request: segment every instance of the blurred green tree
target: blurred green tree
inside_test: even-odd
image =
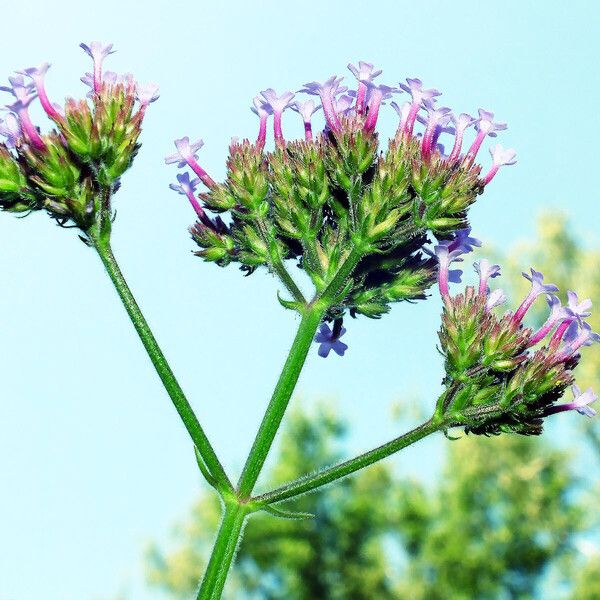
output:
[[[419,600],[531,598],[547,568],[567,550],[581,522],[581,509],[573,503],[577,482],[570,473],[566,454],[550,448],[543,439],[504,435],[495,439],[468,437],[451,444],[443,474],[436,485],[399,479],[389,463],[377,465],[313,496],[300,498],[286,508],[315,513],[315,519],[299,521],[278,519],[268,515],[259,516],[261,524],[250,522],[238,553],[233,579],[225,595],[227,599],[294,600]],[[175,530],[175,550],[166,552],[153,545],[148,554],[148,580],[174,598],[190,598],[197,586],[198,567],[206,558],[219,518],[219,505],[208,495],[200,498],[186,522]],[[344,432],[343,423],[322,406],[313,417],[296,411],[282,435],[280,460],[271,471],[271,482],[277,485],[307,469],[314,469],[338,459]]]

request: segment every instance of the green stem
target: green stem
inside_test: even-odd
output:
[[[350,252],[335,275],[320,295],[319,298],[328,303],[336,302],[336,296],[341,291],[357,265],[366,251],[358,244],[354,244]]]
[[[295,301],[303,305],[307,305],[306,299],[292,277],[287,270],[281,259],[271,257],[271,266],[286,288],[292,295]]]
[[[199,589],[197,600],[220,600],[229,570],[233,561],[237,547],[240,541],[245,520],[248,511],[246,507],[237,503],[226,503],[224,512],[211,557]]]
[[[133,295],[121,271],[108,241],[92,237],[92,241],[147,352],[162,382],[209,472],[218,484],[221,491],[233,489],[231,484],[216,454],[158,344]]]
[[[253,498],[253,502],[270,504],[280,502],[317,489],[373,464],[441,429],[446,425],[444,421],[431,419],[418,427],[399,437],[370,451],[341,463],[325,469],[316,474],[303,477],[265,494]]]
[[[306,308],[290,351],[258,431],[238,484],[238,496],[242,501],[249,498],[260,473],[279,427],[303,366],[317,328],[326,310],[319,304],[312,304]]]

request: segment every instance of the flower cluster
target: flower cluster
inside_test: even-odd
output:
[[[423,251],[430,234],[449,243],[467,226],[467,210],[503,165],[514,164],[515,152],[496,145],[491,149],[492,166],[483,177],[476,159],[485,138],[494,136],[507,125],[495,122],[493,114],[480,108],[478,116],[454,115],[449,108],[437,106],[438,90],[425,88],[419,79],[408,79],[396,86],[375,83],[381,72],[363,61],[348,67],[358,82],[352,91],[342,84],[343,77],[332,76],[326,82],[307,82],[297,93],[267,89],[253,99],[252,111],[260,118],[257,140],[231,141],[225,182],[217,183],[197,161],[202,140],[192,143],[187,136],[175,141],[176,153],[165,158],[167,163],[189,168],[197,176],[184,187],[173,185],[175,190],[187,196],[199,219],[191,233],[201,249],[196,254],[223,267],[235,261],[249,274],[262,265],[276,273],[281,262],[291,258],[310,276],[318,293],[324,292],[352,249],[360,248],[363,254],[329,313],[329,319],[339,318],[345,311],[376,318],[388,311],[391,302],[423,298],[436,276],[437,263]],[[405,103],[390,102],[399,116],[398,126],[385,149],[380,149],[377,127],[381,108],[394,96],[406,97]],[[283,118],[289,109],[301,116],[305,139],[291,141],[284,136]],[[267,132],[272,121],[274,148],[267,151]],[[314,119],[319,110],[324,117],[324,126],[315,130]],[[469,126],[475,129],[470,145],[464,143]],[[201,182],[206,190],[198,194],[196,188]],[[449,138],[448,153],[441,143]],[[228,213],[224,221],[213,216]],[[297,94],[309,96],[299,101]]]
[[[444,305],[440,338],[446,369],[446,389],[437,410],[455,425],[463,425],[467,431],[480,434],[494,434],[509,431],[525,434],[541,434],[544,417],[558,412],[576,410],[591,417],[596,413],[589,405],[597,399],[591,388],[583,393],[574,383],[573,371],[579,362],[581,349],[600,340],[585,320],[589,316],[592,303],[589,299],[580,301],[575,292],[567,291],[567,305],[563,306],[556,293],[558,289],[555,285],[546,283],[542,274],[532,268],[524,277],[531,282],[530,291],[514,312],[510,311],[498,316],[493,309],[507,301],[501,289],[490,290],[490,280],[500,275],[500,267],[484,259],[474,264],[479,277],[479,286],[466,286],[465,292],[452,297],[448,282],[460,281],[460,271],[449,268],[477,245],[477,241],[464,236],[455,243],[440,242],[434,249],[439,262],[438,282]],[[550,310],[546,322],[536,331],[523,324],[528,312],[539,296],[545,296]],[[558,403],[568,386],[572,386],[574,400],[564,403]]]
[[[127,170],[139,148],[138,139],[146,109],[158,96],[158,88],[153,84],[139,85],[130,74],[122,75],[103,71],[103,60],[113,52],[112,46],[93,42],[80,47],[93,59],[93,72],[85,75],[81,80],[91,88],[87,95],[91,102],[69,98],[63,107],[50,101],[45,86],[45,77],[50,66],[47,62],[37,67],[24,69],[9,79],[9,85],[0,88],[12,96],[12,102],[5,106],[8,112],[0,123],[0,133],[4,139],[0,146],[0,208],[17,213],[44,209],[61,224],[71,221],[85,232],[97,223],[100,213],[105,215],[105,227],[109,227],[111,217],[110,196],[118,188],[120,176]],[[55,128],[44,134],[32,121],[29,111],[31,105],[37,98]]]

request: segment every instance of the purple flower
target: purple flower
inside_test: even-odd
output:
[[[21,135],[21,130],[19,121],[13,113],[8,113],[4,119],[5,120],[0,119],[0,134],[6,138],[5,144],[7,148],[14,148],[16,145]]]
[[[558,324],[560,325],[565,324],[561,332],[557,330],[557,341],[559,342],[564,332],[573,319],[574,315],[570,308],[562,306],[560,299],[555,294],[547,294],[547,302],[550,309],[550,313],[546,321],[535,334],[532,335],[528,342],[528,348],[538,343]]]
[[[579,320],[589,317],[591,314],[592,301],[589,299],[582,300],[580,304],[577,293],[572,291],[567,291],[568,306],[574,316]]]
[[[22,75],[18,75],[13,77],[9,77],[10,86],[0,86],[0,90],[10,93],[14,96],[21,107],[26,108],[30,105],[33,100],[37,97],[37,93],[34,91],[35,85],[32,81],[31,83],[26,83]]]
[[[311,119],[313,114],[323,107],[317,104],[312,100],[308,100],[304,102],[295,101],[290,107],[293,110],[301,115],[303,119],[305,134],[305,139],[308,141],[313,139]],[[335,108],[338,109],[339,102],[337,102]]]
[[[207,217],[204,211],[194,194],[196,187],[200,183],[200,179],[196,178],[192,180],[187,172],[178,174],[176,177],[179,184],[169,184],[170,189],[174,190],[180,194],[185,195],[194,209],[201,221],[210,223],[210,221]]]
[[[449,296],[449,291],[448,282],[459,283],[461,282],[462,269],[449,269],[450,265],[455,262],[462,262],[462,255],[469,251],[461,246],[451,249],[452,242],[445,240],[434,246],[434,253],[438,261],[438,283],[441,295],[445,297]]]
[[[500,289],[496,289],[489,293],[486,303],[486,310],[489,311],[496,307],[505,303],[507,299],[505,293]]]
[[[495,137],[496,135],[495,131],[506,130],[508,125],[504,123],[496,123],[493,121],[494,115],[493,113],[480,108],[478,111],[479,113],[479,118],[476,123],[475,127],[478,132],[483,132],[491,137]]]
[[[496,264],[491,264],[486,258],[474,263],[474,268],[480,277],[479,294],[486,295],[488,290],[488,285],[487,283],[490,278],[494,278],[500,276],[500,265]]]
[[[424,89],[421,80],[414,78],[407,78],[406,80],[407,84],[401,83],[400,82],[399,87],[410,94],[412,98],[412,104],[402,133],[412,134],[417,113],[422,106],[424,101],[430,101],[437,96],[442,95],[437,89]]]
[[[580,389],[575,383],[571,388],[574,398],[572,402],[553,406],[548,408],[546,411],[546,415],[548,415],[571,410],[575,410],[585,416],[592,417],[596,415],[596,411],[589,406],[591,404],[597,400],[597,396],[593,392],[592,388],[588,388],[583,394]]]
[[[553,284],[543,284],[544,277],[542,273],[536,271],[532,268],[530,268],[531,275],[523,272],[522,274],[527,280],[531,282],[532,286],[530,294],[535,294],[536,297],[541,294],[545,294],[558,291],[558,287]]]
[[[255,96],[253,99],[253,105],[250,110],[260,118],[265,117],[265,118],[272,114],[273,112],[271,105],[259,96]]]
[[[461,113],[458,117],[453,115],[452,120],[454,124],[455,141],[449,157],[449,160],[453,161],[459,157],[461,149],[465,130],[477,121],[471,116],[465,113]]]
[[[260,123],[259,126],[259,133],[257,139],[256,144],[262,148],[266,141],[266,132],[268,116],[273,113],[271,105],[266,102],[259,95],[253,98],[253,105],[251,109],[259,118]]]
[[[402,104],[403,105],[399,105],[395,102],[391,102],[391,105],[394,109],[398,115],[400,120],[396,133],[397,136],[404,130],[406,122],[410,112],[411,106],[411,102],[407,101]]]
[[[497,131],[503,130],[507,129],[507,125],[503,123],[494,123],[493,120],[494,114],[479,108],[479,118],[476,122],[475,126],[477,131],[477,135],[474,141],[466,155],[466,160],[472,162],[477,154],[483,141],[486,136],[495,137]]]
[[[93,78],[93,90],[97,93],[100,91],[102,83],[102,64],[105,57],[115,52],[112,49],[113,45],[111,43],[105,46],[100,42],[94,41],[87,45],[81,42],[80,46],[93,60],[94,69]]]
[[[458,269],[450,270],[449,267],[453,262],[463,262],[461,256],[472,251],[474,247],[481,247],[481,241],[476,238],[470,236],[471,228],[469,227],[457,231],[453,240],[444,240],[435,246],[433,252],[427,249],[423,250],[431,256],[435,255],[439,263],[438,274],[438,282],[441,294],[444,298],[449,295],[448,282],[461,283],[462,270]]]
[[[372,81],[383,72],[380,70],[374,70],[373,64],[359,60],[358,67],[351,64],[346,65],[353,74],[359,82],[367,83]]]
[[[335,98],[333,103],[335,112],[339,115],[346,115],[350,110],[352,106],[353,100],[351,96],[344,94],[336,98]]]
[[[141,84],[137,83],[135,87],[135,92],[137,100],[144,109],[151,103],[155,102],[159,97],[159,86],[155,83],[150,82],[145,84]]]
[[[516,164],[516,151],[513,149],[504,149],[501,144],[496,144],[490,148],[490,152],[493,162],[492,166],[484,178],[484,184],[487,185],[497,173],[501,166]]]
[[[177,152],[164,158],[167,165],[177,163],[177,168],[181,168],[187,165],[189,159],[198,160],[197,152],[203,147],[204,143],[201,138],[197,142],[190,144],[189,137],[186,136],[182,138],[174,141],[177,151]]]
[[[512,321],[515,325],[520,323],[527,312],[537,297],[542,294],[547,294],[558,291],[558,287],[553,284],[543,284],[544,277],[542,273],[530,268],[531,275],[523,272],[522,275],[531,282],[531,289],[528,295],[523,301],[513,316]]]
[[[334,75],[321,84],[321,83],[313,81],[306,84],[298,91],[312,95],[319,95],[320,97],[326,119],[330,129],[334,132],[339,132],[341,128],[340,122],[334,107],[334,100],[337,95],[346,91],[347,87],[339,86],[344,77],[338,77]]]
[[[412,96],[413,103],[421,104],[426,100],[430,100],[437,96],[441,96],[441,92],[435,89],[423,89],[423,85],[421,80],[417,78],[406,78],[407,84],[400,82],[398,86]]]
[[[12,94],[16,99],[11,105],[7,105],[8,110],[14,113],[18,116],[20,127],[27,141],[38,150],[44,150],[46,146],[37,129],[33,124],[29,115],[28,108],[31,103],[37,96],[33,83],[26,84],[22,75],[14,77],[9,77],[10,87],[0,86],[0,90],[6,91]]]
[[[422,150],[424,157],[429,157],[433,148],[435,148],[437,141],[443,127],[448,124],[452,116],[450,107],[442,107],[436,108],[432,100],[426,100],[423,104],[428,113],[428,117],[425,131],[422,142]]]
[[[23,75],[31,78],[34,85],[43,108],[48,116],[55,121],[62,121],[62,116],[59,110],[50,102],[45,89],[45,75],[50,67],[50,63],[43,63],[39,66],[25,69],[20,73]]]
[[[363,114],[365,110],[367,91],[368,87],[373,81],[377,77],[381,74],[382,70],[375,70],[372,64],[363,61],[359,61],[358,67],[348,63],[348,68],[359,82],[358,89],[356,93],[356,101],[355,110],[357,114]]]
[[[214,181],[200,165],[197,161],[197,152],[204,145],[201,139],[190,145],[189,137],[185,137],[175,140],[175,144],[177,152],[165,158],[165,164],[177,164],[178,168],[182,168],[187,164],[207,187],[211,188],[215,185]]]
[[[189,173],[185,172],[183,173],[177,174],[176,179],[177,177],[178,184],[173,184],[173,183],[169,185],[170,189],[176,191],[180,194],[185,195],[193,194],[197,186],[200,182],[200,178],[190,179]]]
[[[379,110],[383,100],[390,98],[396,89],[383,84],[377,85],[370,82],[366,84],[368,91],[368,114],[364,126],[365,131],[370,132],[374,131],[378,117]]]
[[[284,144],[284,140],[281,126],[282,114],[285,109],[289,107],[295,94],[289,91],[285,91],[279,97],[273,88],[269,88],[261,92],[261,94],[274,113],[274,135],[276,143],[279,145]]]
[[[346,328],[342,327],[337,335],[334,335],[335,327],[333,332],[326,323],[322,323],[319,328],[319,332],[315,336],[314,341],[320,344],[318,351],[319,356],[326,358],[332,349],[338,356],[343,356],[348,347],[345,343],[341,342],[340,339],[346,332]]]
[[[301,115],[305,123],[309,123],[311,121],[312,115],[322,108],[322,106],[317,104],[312,100],[308,100],[303,102],[297,101],[290,105],[290,108]]]
[[[470,236],[471,230],[471,226],[463,229],[456,231],[454,240],[450,241],[450,250],[454,250],[459,247],[464,248],[463,253],[467,253],[472,251],[474,247],[481,247],[482,243],[479,239]]]
[[[271,87],[261,92],[261,94],[265,101],[271,108],[274,113],[282,113],[286,108],[290,106],[291,102],[295,95],[295,94],[290,91],[286,91],[279,95]]]

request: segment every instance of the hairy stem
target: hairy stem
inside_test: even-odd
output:
[[[92,242],[100,257],[147,352],[162,382],[197,449],[198,453],[221,491],[226,490],[232,490],[232,486],[215,452],[158,344],[133,295],[121,271],[108,241],[100,238],[92,238]]]
[[[271,398],[238,483],[238,496],[243,500],[249,498],[271,447],[298,379],[318,326],[326,310],[318,305],[309,305],[304,312],[299,328],[282,371]]]
[[[395,439],[372,450],[334,466],[324,469],[316,474],[303,477],[265,494],[253,498],[253,502],[270,504],[280,502],[316,490],[321,487],[340,479],[377,462],[422,439],[446,426],[444,421],[431,419],[418,427]]]
[[[293,297],[295,301],[303,305],[307,304],[306,300],[303,294],[279,257],[271,258],[271,266],[288,291]]]
[[[248,511],[245,506],[235,502],[231,503],[227,502],[210,560],[206,570],[196,600],[220,600],[229,570],[233,561],[237,547],[240,542],[245,520]]]

